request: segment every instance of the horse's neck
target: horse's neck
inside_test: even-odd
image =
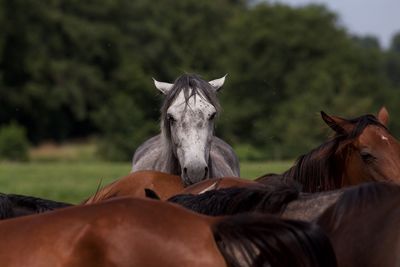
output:
[[[226,177],[228,176],[239,177],[240,173],[239,162],[237,157],[231,146],[221,139],[213,135],[210,147],[208,163],[209,173],[209,177]]]
[[[283,218],[301,220],[312,221],[319,217],[324,211],[337,201],[344,191],[345,190],[337,190],[335,191],[331,191],[319,193],[309,194],[303,194],[296,200],[289,203],[286,208],[282,215]]]
[[[359,162],[355,161],[354,156],[355,151],[352,148],[348,147],[342,150],[342,152],[340,156],[340,160],[342,172],[340,173],[341,177],[341,187],[356,185],[369,180],[372,181],[370,176],[364,171],[366,171],[363,167]]]
[[[342,180],[342,170],[344,169],[342,165],[343,159],[339,156],[335,154],[330,154],[331,150],[336,150],[337,144],[333,143],[328,143],[326,147],[315,149],[309,153],[302,156],[298,159],[295,165],[281,175],[285,179],[292,179],[300,183],[303,187],[302,191],[312,193],[338,189],[341,188]]]

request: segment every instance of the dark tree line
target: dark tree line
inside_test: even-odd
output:
[[[400,34],[394,36],[390,49],[382,50],[376,38],[352,36],[337,23],[337,16],[322,6],[314,5],[298,8],[266,3],[254,5],[245,1],[213,0],[188,0],[182,1],[160,0],[98,0],[94,1],[28,0],[0,1],[0,126],[14,122],[24,126],[32,143],[50,139],[58,141],[95,135],[101,138],[101,151],[106,157],[116,159],[129,159],[137,145],[158,130],[159,109],[161,98],[153,87],[151,77],[171,82],[183,72],[195,72],[210,80],[229,73],[225,88],[220,96],[224,111],[219,120],[217,133],[235,146],[240,153],[250,158],[292,158],[321,142],[327,133],[318,114],[320,110],[349,117],[377,111],[381,105],[386,105],[392,116],[390,128],[395,135],[400,135],[399,107],[400,95]]]

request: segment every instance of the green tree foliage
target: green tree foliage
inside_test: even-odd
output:
[[[233,93],[224,95],[224,106],[229,112],[228,116],[223,117],[223,133],[233,142],[242,142],[249,143],[263,151],[265,156],[271,158],[284,158],[293,157],[302,153],[321,142],[325,135],[319,115],[320,110],[346,116],[353,116],[377,110],[379,105],[386,103],[384,90],[388,86],[383,70],[383,57],[378,45],[362,45],[360,40],[354,40],[344,29],[337,25],[337,16],[323,7],[313,5],[295,9],[282,5],[263,4],[256,6],[234,20],[231,25],[232,29],[228,31],[231,45],[229,52],[230,58],[226,65],[232,75],[231,85]]]
[[[398,106],[400,85],[400,35],[396,35],[389,50],[383,51],[375,37],[352,36],[337,23],[338,17],[323,6],[313,5],[297,8],[267,2],[220,0],[187,0],[183,1],[161,0],[121,0],[73,1],[49,0],[0,0],[0,126],[15,120],[26,128],[29,139],[35,143],[48,139],[62,141],[69,138],[101,135],[101,153],[106,159],[129,160],[138,144],[158,131],[160,98],[152,83],[151,77],[170,82],[185,71],[199,73],[209,80],[229,72],[227,83],[220,97],[224,111],[217,126],[217,133],[238,147],[244,158],[293,158],[324,140],[326,133],[318,114],[320,110],[349,117],[378,110],[381,105],[387,105],[391,114],[400,115]],[[392,119],[391,129],[400,134],[400,122]]]
[[[400,120],[396,119],[400,117],[400,109],[398,108],[400,101],[400,32],[393,36],[389,50],[385,52],[385,72],[389,80],[390,85],[389,88],[389,92],[385,95],[390,107],[398,107],[393,109],[392,118],[390,126],[394,133],[400,134]]]
[[[26,132],[24,128],[14,123],[9,124],[0,128],[0,159],[4,160],[19,161],[24,161],[28,160],[28,153],[29,143],[27,139]]]
[[[103,132],[103,138],[100,145],[100,153],[103,158],[113,160],[127,161],[131,159],[132,153],[137,146],[156,131],[154,122],[144,120],[144,113],[138,107],[129,95],[120,94],[113,97],[111,102],[101,108],[94,118],[97,124]]]

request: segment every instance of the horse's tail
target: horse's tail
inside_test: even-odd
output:
[[[327,237],[317,225],[301,221],[287,220],[283,220],[269,215],[253,214],[243,214],[229,217],[225,217],[213,224],[213,233],[218,247],[228,266],[233,267],[267,266],[276,267],[280,266],[315,267],[319,266],[328,267],[336,266],[336,258],[330,242]]]

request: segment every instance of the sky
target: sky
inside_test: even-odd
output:
[[[338,14],[340,19],[341,24],[345,26],[350,32],[359,35],[372,35],[377,37],[383,47],[387,48],[393,35],[397,32],[400,32],[400,0],[275,0],[274,2],[284,3],[295,6],[303,5],[311,3],[321,3],[326,5],[331,10]]]

